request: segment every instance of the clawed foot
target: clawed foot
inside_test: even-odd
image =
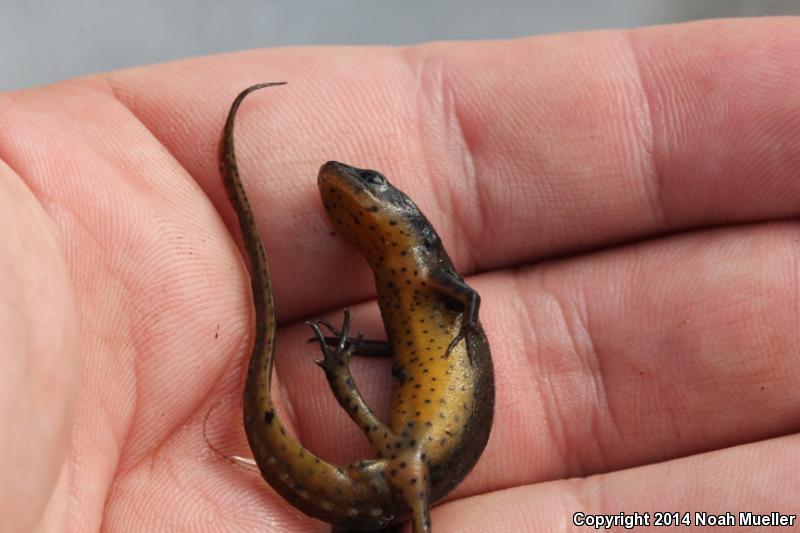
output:
[[[471,336],[477,332],[477,324],[468,321],[463,323],[458,334],[453,339],[448,346],[443,358],[448,358],[452,350],[457,346],[460,341],[464,340],[467,345],[467,353],[471,360],[471,354],[468,348],[471,341]]]
[[[342,336],[342,332],[328,321],[323,319],[317,319],[305,322],[311,326],[311,321],[318,326],[321,326],[328,330],[330,336],[323,335],[325,341],[328,346],[334,346],[338,344]],[[311,343],[318,342],[319,338],[315,330],[315,336],[309,338],[306,342]],[[350,337],[345,334],[346,344],[351,344],[355,342],[357,338]]]
[[[316,340],[320,345],[324,358],[323,360],[315,360],[314,362],[328,373],[334,372],[337,367],[346,367],[349,363],[358,346],[363,339],[363,334],[359,333],[356,338],[349,338],[350,322],[350,317],[349,310],[345,308],[342,329],[339,330],[325,320],[319,319],[305,322],[311,327],[314,332],[315,336],[312,340]],[[322,332],[320,326],[324,326],[327,329],[338,339],[338,343],[333,347],[329,346],[328,338]]]

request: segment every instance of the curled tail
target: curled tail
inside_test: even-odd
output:
[[[288,433],[276,414],[270,391],[271,378],[275,349],[276,325],[268,263],[262,240],[238,172],[234,149],[233,132],[235,115],[244,98],[257,89],[281,85],[285,82],[255,84],[241,92],[233,102],[224,128],[220,148],[221,171],[228,196],[236,213],[250,269],[252,293],[255,311],[255,336],[253,350],[248,369],[243,400],[245,429],[249,445],[262,476],[280,495],[306,514],[334,524],[362,529],[372,529],[389,525],[403,510],[395,504],[384,475],[385,462],[380,460],[362,461],[346,466],[338,466],[324,461],[303,447]]]

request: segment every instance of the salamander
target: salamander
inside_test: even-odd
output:
[[[431,532],[430,506],[448,494],[476,464],[488,440],[493,420],[494,382],[490,347],[478,317],[480,297],[456,271],[436,231],[415,204],[378,172],[331,161],[321,166],[317,180],[322,203],[337,232],[362,253],[374,273],[378,302],[388,340],[364,340],[362,335],[350,336],[350,316],[346,309],[341,330],[323,320],[308,321],[323,355],[316,363],[323,369],[333,395],[375,448],[376,456],[345,465],[331,464],[305,448],[288,433],[275,410],[270,389],[275,350],[276,324],[267,256],[237,169],[233,136],[234,120],[241,102],[253,91],[283,83],[263,83],[244,89],[232,103],[220,144],[221,171],[226,191],[236,214],[250,270],[255,319],[255,336],[243,394],[244,428],[261,475],[276,492],[302,512],[339,527],[364,530],[385,528],[412,519],[414,533]],[[380,421],[361,395],[348,368],[352,355],[391,356],[393,381],[390,421]]]

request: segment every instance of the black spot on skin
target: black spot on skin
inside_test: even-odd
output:
[[[275,414],[274,410],[270,410],[265,412],[265,416],[264,419],[266,424],[271,424],[275,416]]]
[[[393,364],[392,368],[391,373],[400,383],[404,383],[409,377],[408,373],[404,366],[397,364]]]

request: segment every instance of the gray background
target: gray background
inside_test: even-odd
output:
[[[657,24],[718,17],[793,14],[800,15],[800,0],[387,0],[141,0],[134,2],[103,0],[0,0],[0,90],[21,88],[100,71],[240,49],[287,45],[320,44],[410,44],[431,40],[501,38],[556,32]]]

